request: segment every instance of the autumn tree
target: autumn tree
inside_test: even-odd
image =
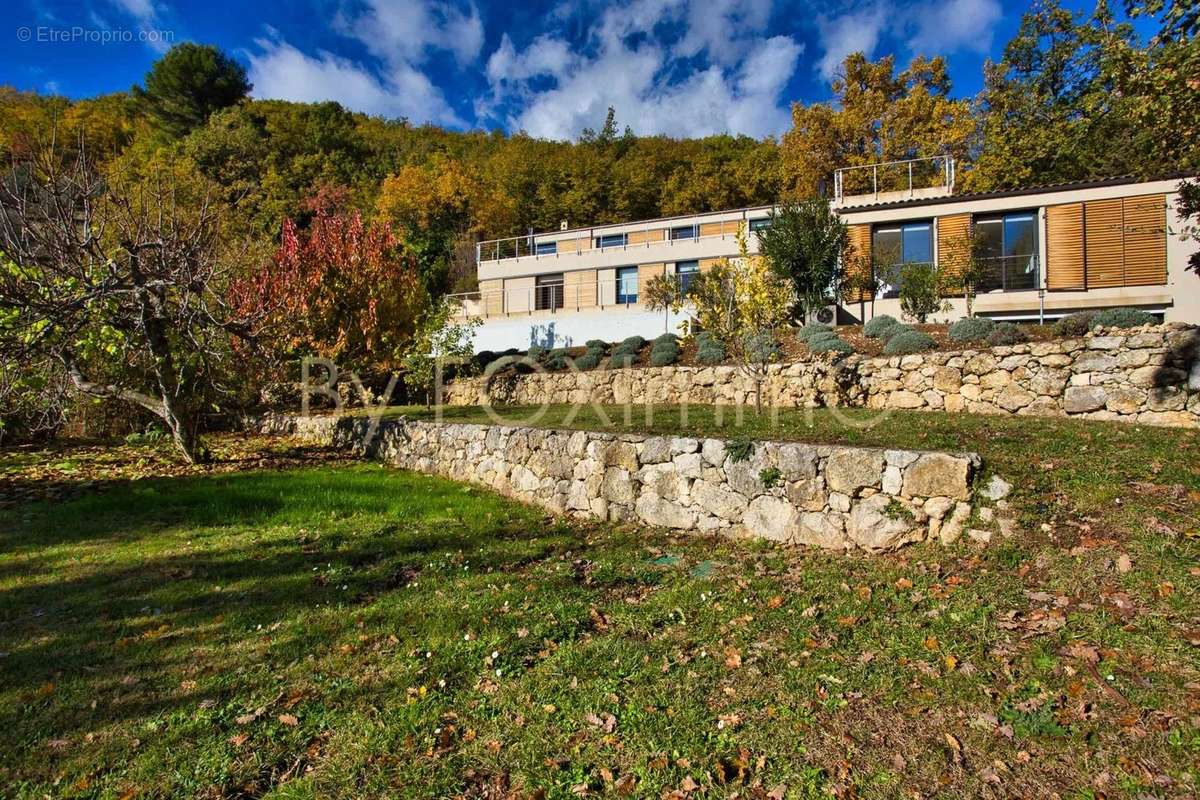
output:
[[[228,358],[230,341],[254,342],[254,316],[232,312],[223,301],[223,285],[241,254],[222,237],[222,222],[230,210],[211,200],[217,193],[185,160],[158,160],[139,173],[117,168],[102,174],[82,146],[66,168],[51,144],[21,161],[0,181],[0,354],[8,363],[31,363],[43,357],[59,363],[78,393],[132,403],[159,417],[188,462],[208,458],[199,434],[202,413],[211,406]]]
[[[398,363],[427,301],[413,257],[386,225],[366,223],[360,212],[347,208],[347,191],[328,187],[303,204],[312,217],[304,229],[291,219],[285,221],[279,246],[274,256],[250,274],[235,280],[230,291],[236,308],[265,317],[271,332],[275,358],[282,359],[313,354],[355,368],[368,366],[389,367]]]
[[[446,365],[469,365],[473,350],[474,334],[483,321],[479,318],[465,319],[461,317],[461,306],[449,298],[444,298],[429,305],[419,322],[414,335],[405,350],[403,358],[404,380],[407,388],[423,393],[427,407],[432,404],[438,381]]]
[[[840,74],[832,83],[833,98],[829,103],[793,104],[791,128],[783,137],[780,147],[785,193],[795,199],[817,195],[838,168],[945,155],[965,160],[973,140],[975,125],[969,102],[951,98],[951,84],[944,58],[915,58],[908,68],[897,74],[891,55],[872,62],[860,52],[846,57]]]
[[[670,277],[658,276],[651,280],[646,290],[648,308],[661,310],[669,308],[678,313],[687,307],[692,312],[699,328],[708,332],[722,342],[743,373],[755,384],[755,409],[761,412],[763,383],[766,379],[769,365],[780,356],[774,341],[777,329],[786,324],[796,298],[790,282],[776,273],[763,256],[749,253],[747,232],[744,223],[737,234],[739,256],[720,260],[693,278],[686,289]]]

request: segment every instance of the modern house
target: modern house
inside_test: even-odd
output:
[[[843,169],[835,173],[832,206],[848,225],[855,261],[846,268],[872,268],[879,288],[874,297],[844,297],[836,312],[841,322],[863,321],[882,313],[900,317],[899,287],[905,264],[928,263],[939,269],[955,270],[968,231],[989,268],[987,277],[976,285],[975,314],[1011,321],[1051,321],[1076,310],[1134,306],[1169,320],[1200,322],[1200,277],[1186,271],[1187,261],[1199,245],[1182,234],[1183,225],[1175,210],[1180,177],[1151,181],[1119,178],[974,194],[955,193],[953,162],[947,158]],[[564,230],[479,243],[477,253],[479,292],[462,297],[463,313],[484,319],[476,335],[475,350],[578,345],[589,339],[618,340],[637,333],[648,338],[677,329],[685,315],[647,309],[641,290],[654,275],[669,275],[684,283],[720,259],[737,256],[737,230],[746,225],[752,251],[758,247],[754,232],[771,223],[768,206]],[[951,321],[966,314],[963,298],[950,297],[951,310],[937,319]]]

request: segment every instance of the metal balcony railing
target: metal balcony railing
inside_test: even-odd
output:
[[[1037,253],[993,257],[984,260],[983,277],[976,282],[974,289],[976,295],[1005,292],[1037,290],[1040,286],[1039,259]],[[898,298],[903,284],[902,271],[906,267],[930,262],[874,264],[875,273],[880,285],[878,298]]]
[[[913,159],[841,168],[834,171],[834,201],[839,204],[851,199],[857,199],[905,196],[912,198],[922,196],[953,193],[955,178],[955,160],[949,156],[936,156],[928,158]]]
[[[484,317],[506,317],[583,310],[597,310],[619,308],[645,308],[644,286],[638,286],[631,291],[628,284],[620,291],[616,280],[609,281],[567,282],[528,287],[469,292],[449,295],[450,299],[459,305],[459,318]],[[695,273],[685,273],[669,276],[685,293]]]

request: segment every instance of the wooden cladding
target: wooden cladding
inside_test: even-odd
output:
[[[722,222],[702,223],[699,227],[699,237],[705,237],[727,235],[732,235],[736,234],[742,222],[741,220],[731,220]]]
[[[1166,195],[1149,195],[1140,197],[1132,197],[1123,199],[1124,233],[1125,285],[1158,285],[1167,283],[1166,230]]]
[[[1051,290],[1083,290],[1085,285],[1084,222],[1083,203],[1074,203],[1046,207],[1047,245],[1047,288]]]
[[[564,275],[564,306],[570,308],[594,307],[597,303],[597,270],[581,270],[568,272]]]
[[[661,241],[665,239],[666,229],[653,229],[655,230],[636,231],[628,234],[627,240],[630,245],[647,243]]]
[[[953,280],[953,288],[961,291],[962,287],[957,279],[961,278],[963,267],[970,255],[968,238],[972,221],[971,215],[964,213],[937,218],[937,262],[942,273]]]
[[[664,275],[666,267],[664,263],[653,263],[651,264],[642,264],[638,266],[638,299],[640,303],[645,304],[645,291],[653,278]]]
[[[1084,241],[1087,289],[1142,285],[1158,285],[1167,283],[1166,251],[1166,199],[1164,195],[1141,196],[1092,201],[1084,204]]]
[[[480,302],[484,315],[491,316],[499,315],[504,313],[503,279],[479,281]]]
[[[868,224],[853,224],[848,226],[848,237],[849,245],[848,262],[846,266],[847,272],[856,275],[864,271],[872,270],[871,262],[872,226]],[[855,292],[849,292],[845,299],[856,302],[871,298],[869,293]]]

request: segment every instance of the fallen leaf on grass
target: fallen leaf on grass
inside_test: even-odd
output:
[[[727,668],[734,669],[740,668],[742,665],[742,657],[740,652],[734,647],[728,647],[725,652],[725,658],[724,663]]]
[[[769,609],[778,609],[783,605],[784,599],[782,595],[776,595],[769,599],[766,604]]]
[[[278,715],[278,720],[283,724],[289,726],[294,726],[298,725],[298,719],[294,714],[284,714]]]

